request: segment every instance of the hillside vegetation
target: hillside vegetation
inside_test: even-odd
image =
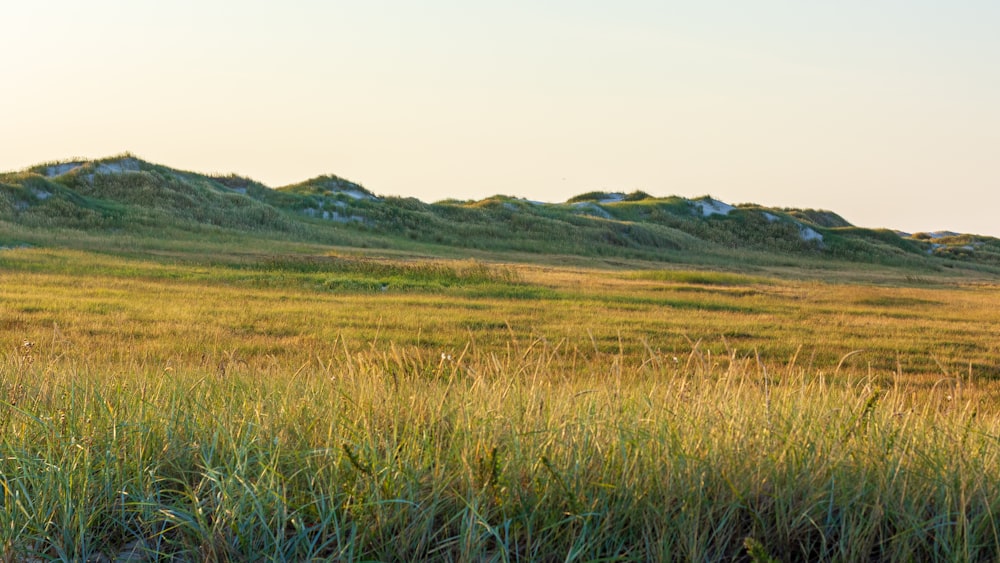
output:
[[[479,201],[425,203],[412,198],[380,197],[357,184],[335,176],[324,176],[275,190],[240,176],[211,176],[175,170],[125,155],[96,161],[73,161],[42,164],[21,172],[0,175],[0,219],[6,227],[7,244],[39,243],[38,231],[67,230],[145,235],[179,231],[207,236],[240,233],[273,239],[353,246],[411,249],[421,247],[440,254],[442,247],[465,251],[500,252],[621,258],[714,265],[738,262],[740,266],[768,266],[815,261],[842,261],[938,271],[956,267],[991,273],[1000,272],[1000,239],[952,233],[918,233],[914,235],[855,227],[831,211],[766,208],[750,204],[734,206],[709,198],[654,197],[644,192],[623,193],[589,192],[559,204],[533,202],[500,195]]]

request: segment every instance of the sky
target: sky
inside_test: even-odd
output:
[[[494,193],[558,203],[584,191],[645,191],[654,195],[711,196],[727,202],[834,210],[856,225],[916,231],[948,230],[1000,236],[1000,3],[993,0],[841,0],[837,2],[714,0],[508,0],[504,2],[368,0],[172,0],[14,0],[0,2],[0,170],[16,170],[45,161],[133,152],[145,160],[200,173],[240,173],[275,187],[332,172],[382,195],[413,196],[425,201],[484,198]]]

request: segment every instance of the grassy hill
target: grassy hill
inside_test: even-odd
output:
[[[855,227],[833,212],[729,204],[716,200],[591,191],[556,205],[498,196],[479,201],[429,203],[381,196],[341,177],[323,176],[277,190],[238,175],[210,176],[176,170],[124,155],[97,161],[55,162],[0,176],[0,539],[0,561],[707,561],[994,561],[1000,559],[1000,392],[997,239],[947,232],[907,234]]]
[[[79,233],[165,238],[211,238],[232,236],[350,246],[411,249],[420,248],[439,255],[460,252],[518,253],[641,260],[745,267],[847,262],[936,271],[959,268],[992,274],[1000,273],[1000,239],[951,233],[904,233],[855,227],[831,211],[768,208],[751,204],[732,206],[712,198],[655,197],[645,193],[590,192],[561,203],[542,203],[499,195],[479,201],[445,201],[429,204],[413,198],[381,197],[351,181],[330,175],[275,189],[238,175],[212,176],[176,170],[125,154],[99,160],[44,163],[19,172],[0,174],[0,244],[46,244],[56,232],[71,240]]]

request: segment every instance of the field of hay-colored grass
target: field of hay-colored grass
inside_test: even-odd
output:
[[[0,252],[0,557],[101,559],[132,551],[182,560],[711,560],[748,556],[747,544],[781,560],[935,559],[988,560],[1000,555],[994,515],[1000,508],[1000,410],[998,406],[1000,286],[951,280],[910,280],[887,273],[864,283],[703,271],[510,264],[338,252],[145,257],[34,248]]]
[[[27,338],[49,353],[88,359],[98,365],[139,362],[149,367],[199,368],[204,362],[225,356],[247,362],[274,361],[293,364],[336,353],[339,348],[377,350],[389,346],[455,354],[468,346],[495,353],[514,342],[540,340],[558,349],[561,360],[613,353],[640,360],[696,354],[722,361],[730,357],[757,356],[768,365],[795,364],[819,373],[832,371],[848,353],[847,367],[914,385],[932,385],[945,376],[971,378],[986,386],[1000,374],[996,360],[1000,346],[1000,309],[996,308],[1000,287],[982,284],[907,287],[888,278],[884,285],[798,281],[728,273],[657,270],[607,270],[435,260],[365,259],[345,255],[282,259],[267,255],[210,263],[126,259],[68,251],[19,250],[0,257],[4,314],[0,322],[10,339]]]

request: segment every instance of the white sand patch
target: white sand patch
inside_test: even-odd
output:
[[[364,222],[366,218],[356,215],[343,215],[335,211],[324,210],[315,208],[307,208],[301,211],[304,214],[314,218],[318,218],[339,223],[360,222]]]
[[[140,171],[140,165],[137,159],[129,158],[125,158],[115,161],[98,164],[95,170],[96,174],[106,175],[115,174],[121,174],[129,172],[136,172]]]
[[[51,197],[53,194],[47,191],[35,189],[33,189],[32,192],[35,197],[39,200],[43,201]]]
[[[615,203],[620,202],[625,200],[625,194],[619,193],[614,193],[612,194],[608,194],[607,197],[601,199],[596,203],[606,204],[611,203]]]
[[[779,217],[768,212],[762,212],[763,217],[770,223],[774,223],[780,219]]]
[[[70,162],[66,163],[63,163],[46,167],[43,174],[47,177],[54,177],[62,175],[82,166],[83,162]]]
[[[821,234],[809,227],[799,224],[800,236],[803,241],[815,241],[822,242],[824,237]]]
[[[694,205],[700,208],[703,217],[708,217],[714,215],[721,215],[725,216],[735,209],[735,207],[712,198],[707,198],[699,200],[693,201]]]
[[[357,185],[345,180],[329,179],[318,183],[318,185],[325,189],[329,194],[342,194],[356,200],[378,200],[379,198],[359,189],[351,189],[351,186]]]

